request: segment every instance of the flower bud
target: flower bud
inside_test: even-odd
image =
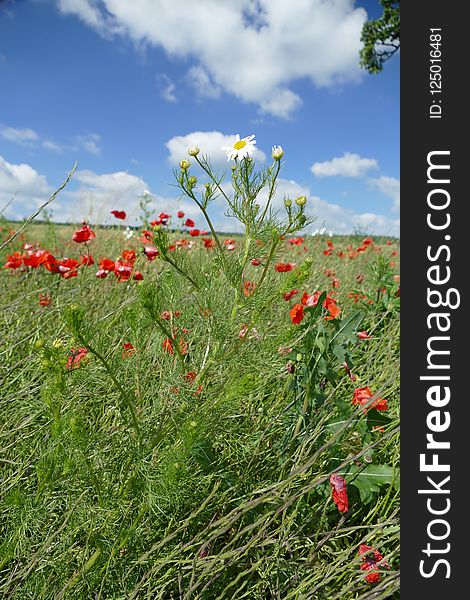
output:
[[[188,148],[188,154],[193,157],[195,157],[199,154],[200,150],[200,148],[199,147],[195,145],[196,146],[190,146],[192,147]]]
[[[191,176],[190,178],[189,176],[188,182],[191,187],[193,187],[195,186],[197,182],[197,178],[193,176]]]
[[[180,161],[180,166],[181,170],[185,171],[186,170],[190,167],[190,161],[184,159]]]
[[[272,158],[277,161],[280,161],[284,154],[284,152],[281,146],[273,146],[272,149]]]
[[[307,202],[307,200],[306,196],[299,196],[295,201],[298,206],[301,207],[305,206]]]
[[[292,200],[288,198],[285,198],[284,200],[284,204],[285,208],[290,208],[292,205]]]

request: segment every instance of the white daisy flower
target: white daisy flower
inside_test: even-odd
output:
[[[256,145],[255,135],[251,135],[241,139],[237,133],[235,141],[232,146],[224,146],[220,149],[226,151],[228,161],[238,159],[242,159],[247,157],[252,154],[255,150],[255,143]]]

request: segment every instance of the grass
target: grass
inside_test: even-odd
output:
[[[117,257],[125,247],[139,251],[136,266],[144,275],[144,282],[118,282],[113,274],[102,280],[95,278],[96,267],[83,267],[76,278],[64,279],[43,269],[2,270],[0,373],[1,496],[0,593],[10,598],[132,599],[374,599],[399,597],[398,302],[391,252],[399,247],[380,238],[353,259],[337,257],[336,251],[359,246],[361,237],[332,237],[336,253],[325,257],[326,237],[306,239],[307,250],[284,243],[280,257],[301,266],[290,273],[271,273],[262,293],[245,298],[233,315],[233,292],[213,255],[198,242],[191,251],[180,250],[181,262],[201,285],[202,294],[162,260],[146,261],[136,237],[126,242],[118,229],[95,228],[98,237],[89,244],[93,257]],[[333,327],[320,314],[299,326],[290,323],[289,309],[303,291],[331,290],[332,275],[324,274],[330,268],[341,283],[335,295],[343,320],[359,311],[360,329],[369,332],[369,339],[343,342],[356,382],[350,381],[332,341],[331,363],[324,372],[317,370],[323,359],[321,344],[330,343]],[[4,250],[2,259],[27,241],[78,258],[79,246],[70,241],[73,227],[32,224]],[[379,549],[389,567],[382,566],[379,584],[366,581],[358,550],[361,543]],[[385,412],[359,410],[350,402],[357,386],[368,386],[389,404]],[[340,513],[331,498],[330,473],[343,473],[348,484],[349,512]],[[188,345],[186,355],[164,352],[162,326],[177,327]],[[71,347],[90,350],[77,368],[65,369]],[[281,293],[296,286],[302,292],[287,303]],[[162,311],[182,312],[171,322],[158,319]],[[51,305],[38,306],[38,293],[50,293]],[[249,267],[246,278],[259,277],[261,267]],[[135,352],[122,355],[125,342],[133,345]],[[244,338],[239,336],[244,324],[251,326]],[[356,303],[351,291],[365,296]],[[375,417],[383,430],[373,429]],[[0,232],[6,239],[8,225]]]

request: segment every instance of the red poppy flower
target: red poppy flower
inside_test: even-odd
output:
[[[99,268],[103,270],[110,271],[114,271],[115,267],[115,262],[112,260],[108,258],[103,258],[99,263]]]
[[[174,354],[174,349],[173,345],[175,341],[175,339],[165,338],[162,344],[162,348],[167,352],[172,355]],[[183,338],[180,337],[179,342],[179,346],[181,354],[184,355],[187,353],[188,345]]]
[[[111,214],[113,214],[115,218],[123,220],[126,219],[126,215],[127,216],[125,211],[113,210],[112,209]]]
[[[191,219],[189,218],[188,217],[184,223],[184,225],[190,228],[194,227],[195,225],[194,221]]]
[[[135,271],[134,276],[133,274],[133,279],[137,281],[142,281],[144,279],[143,274],[139,271]]]
[[[108,275],[110,271],[103,269],[99,269],[96,273],[96,277],[101,278],[106,278]]]
[[[59,272],[58,263],[57,259],[51,254],[49,253],[46,258],[43,264],[45,268],[51,272],[55,273]]]
[[[33,268],[37,268],[47,260],[48,252],[49,251],[40,249],[35,251],[30,251],[25,254],[23,258],[23,263],[27,266]]]
[[[183,211],[178,211],[177,213],[177,217],[181,219],[184,218],[185,214]]]
[[[69,352],[68,359],[66,365],[66,369],[69,370],[79,367],[81,361],[88,352],[87,348],[82,348],[77,349],[71,348]]]
[[[68,278],[76,277],[78,273],[79,261],[74,259],[68,258],[63,259],[56,262],[57,268],[57,272],[59,272],[63,278],[67,279]]]
[[[378,583],[381,579],[381,575],[377,570],[382,567],[389,569],[389,565],[385,562],[382,562],[381,565],[377,564],[383,561],[383,556],[377,550],[370,546],[363,544],[359,546],[358,552],[359,556],[362,556],[362,562],[360,566],[361,570],[370,571],[365,578],[368,583]]]
[[[6,262],[3,266],[3,268],[7,268],[13,270],[19,268],[23,263],[23,259],[22,255],[18,252],[14,252],[13,254],[8,256]]]
[[[212,248],[215,246],[215,242],[213,239],[209,238],[202,238],[203,243],[205,248]]]
[[[131,278],[132,272],[132,265],[126,264],[119,260],[115,261],[115,267],[114,272],[119,281],[126,281]]]
[[[368,386],[364,386],[366,387],[356,388],[354,392],[352,401],[353,405],[358,405],[362,406],[368,404],[370,400],[374,395]],[[364,409],[364,412],[372,408],[380,411],[387,410],[388,408],[386,399],[377,398],[371,405]]]
[[[132,250],[124,250],[121,255],[122,259],[125,261],[129,263],[133,263],[136,259],[136,254],[135,250],[130,249]]]
[[[200,235],[200,230],[198,229],[190,229],[189,231],[189,235],[193,237],[196,237]]]
[[[336,474],[332,474],[329,479],[332,490],[332,497],[337,507],[339,512],[344,513],[349,510],[348,499],[345,479],[341,476]]]
[[[288,301],[295,295],[299,293],[299,289],[295,289],[288,292],[285,292],[283,295],[284,300]]]
[[[132,344],[128,342],[123,344],[122,357],[123,359],[127,359],[134,355],[136,353],[136,349],[135,348]]]
[[[180,316],[181,315],[181,311],[164,311],[160,314],[160,318],[167,321],[171,320],[172,318],[176,318]]]
[[[153,233],[147,230],[143,230],[142,233],[142,234],[139,239],[140,239],[140,242],[144,244],[148,242],[153,240]]]
[[[327,240],[327,245],[331,248],[335,247],[334,246],[333,242],[331,240]]]
[[[301,302],[304,306],[311,307],[312,307],[316,306],[321,295],[321,291],[316,291],[311,295],[310,295],[306,292],[302,295]]]
[[[304,306],[301,304],[295,304],[290,311],[290,317],[293,324],[300,324],[300,323],[304,317]]]
[[[292,245],[294,245],[299,246],[303,244],[304,240],[304,238],[302,237],[295,237],[288,240],[288,242]]]
[[[341,312],[341,309],[337,306],[336,301],[332,298],[327,296],[323,304],[324,307],[329,311],[329,315],[325,316],[324,319],[327,320],[331,320],[337,318]]]
[[[333,252],[332,248],[330,248],[326,250],[323,250],[323,254],[326,256],[331,256],[332,254],[332,250]]]
[[[146,245],[148,246],[144,246],[143,251],[145,255],[149,261],[153,261],[155,259],[159,256],[159,252],[155,246]]]
[[[41,292],[39,295],[39,305],[44,306],[48,306],[51,304],[52,300],[49,294],[44,294],[44,296]]]
[[[369,339],[370,337],[370,336],[366,331],[362,331],[357,333],[357,337],[360,339]]]
[[[83,223],[82,227],[74,233],[72,239],[77,243],[81,243],[86,242],[96,237],[95,233],[91,229],[87,223]]]
[[[90,255],[83,255],[81,259],[81,264],[85,266],[90,266],[94,264],[94,260],[92,256]]]
[[[295,266],[295,263],[280,263],[282,262],[275,264],[275,271],[278,272],[288,272],[292,271]]]

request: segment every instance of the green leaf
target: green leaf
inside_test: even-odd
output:
[[[353,477],[348,481],[348,484],[356,487],[359,492],[361,500],[364,504],[370,503],[373,499],[374,495],[380,492],[380,487],[384,485],[389,485],[395,480],[395,472],[393,468],[385,465],[379,465],[369,464],[364,469],[352,464],[349,470],[349,475]]]

